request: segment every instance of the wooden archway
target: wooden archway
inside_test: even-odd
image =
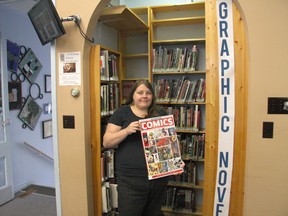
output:
[[[231,189],[229,215],[243,215],[244,189],[246,150],[246,139],[247,133],[246,129],[247,121],[247,92],[248,88],[247,77],[247,49],[245,35],[245,26],[239,10],[233,2],[233,13],[235,65],[235,100],[236,105],[235,116],[234,158]],[[206,107],[207,111],[206,120],[208,122],[206,130],[206,144],[207,142],[205,159],[206,167],[204,175],[205,181],[204,189],[203,212],[205,216],[213,215],[213,210],[217,163],[218,131],[218,107],[219,103],[218,98],[218,56],[217,52],[218,48],[217,33],[216,8],[216,0],[207,0],[205,9],[206,19],[206,61],[207,77],[206,75],[208,89],[207,90],[207,103]]]

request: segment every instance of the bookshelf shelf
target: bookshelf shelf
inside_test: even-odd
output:
[[[136,8],[131,8],[131,9],[148,27],[148,7],[138,7]]]
[[[117,6],[119,7],[114,7],[106,8],[102,13],[99,19],[99,21],[103,23],[112,28],[122,31],[147,31],[148,27],[132,10],[124,6]]]
[[[201,16],[199,17],[181,18],[168,19],[156,20],[155,20],[150,23],[154,26],[170,26],[179,25],[196,24],[204,24],[205,22],[205,17]]]
[[[204,159],[195,159],[191,157],[185,156],[184,156],[181,158],[185,161],[190,161],[199,162],[203,162],[206,160]]]
[[[157,71],[159,72],[153,72],[153,75],[164,75],[162,74],[169,75],[185,75],[200,74],[204,74],[207,72],[205,71],[194,71],[180,72],[176,71],[178,72],[168,71],[159,71],[161,72]]]
[[[191,130],[185,129],[177,129],[176,132],[179,133],[187,133],[198,134],[205,133],[205,130],[201,130],[201,129],[197,132]]]
[[[148,78],[125,78],[121,80],[124,81],[133,81],[145,79],[148,80]]]
[[[206,39],[204,38],[196,38],[194,39],[182,39],[172,40],[174,39],[168,40],[154,40],[153,39],[152,44],[180,44],[184,43],[182,44],[193,43],[205,43]]]
[[[142,14],[147,15],[147,7],[141,7],[137,8],[131,8],[132,11],[138,15],[138,16]]]
[[[201,10],[205,10],[205,4],[204,4],[201,2],[195,2],[197,3],[189,4],[165,5],[157,6],[153,7],[153,11],[156,13],[157,13],[166,12],[164,13],[171,12],[179,12],[179,10],[182,14],[184,10],[188,11]]]
[[[133,58],[148,58],[149,54],[147,53],[144,53],[140,54],[131,54],[123,55],[123,58],[128,58],[126,59]]]
[[[195,104],[202,105],[206,105],[206,102],[184,102],[186,103],[182,102],[184,103],[180,102],[165,102],[157,101],[158,104],[165,105],[189,105],[187,104],[194,105],[192,104],[197,105]]]
[[[203,181],[199,181],[197,185],[191,184],[193,183],[181,182],[169,181],[168,184],[169,187],[177,187],[181,188],[196,189],[203,190],[204,186],[204,185]]]
[[[198,210],[194,212],[187,210],[174,210],[168,207],[162,207],[161,209],[165,216],[172,216],[181,214],[182,215],[200,216],[203,214]],[[198,209],[201,209],[201,207],[198,207]]]

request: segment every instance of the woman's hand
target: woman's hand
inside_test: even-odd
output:
[[[126,128],[125,129],[128,135],[131,135],[133,133],[137,133],[135,132],[140,131],[140,125],[138,121],[133,121],[135,122],[130,123],[130,125]]]
[[[136,121],[131,123],[125,128],[123,130],[121,126],[120,126],[109,123],[107,125],[106,131],[103,137],[103,146],[106,148],[113,148],[117,146],[120,143],[128,136],[135,132],[140,131],[140,125],[138,121]]]

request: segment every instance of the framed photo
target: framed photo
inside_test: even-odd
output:
[[[38,59],[34,53],[31,49],[29,49],[19,63],[18,67],[32,85],[40,72],[42,68],[42,64],[41,63]]]
[[[51,75],[45,75],[45,93],[51,93]]]
[[[41,115],[43,110],[34,99],[30,96],[28,96],[19,114],[18,113],[18,118],[24,123],[23,127],[24,129],[26,125],[27,126],[32,130],[34,130],[35,126],[36,126],[37,122]]]
[[[20,45],[19,47],[16,43],[10,42],[12,41],[7,40],[7,67],[9,71],[17,73],[18,65],[20,54]]]
[[[8,86],[9,104],[9,109],[12,110],[21,109],[22,105],[22,91],[21,82],[8,82]]]
[[[43,139],[50,137],[54,136],[53,135],[52,126],[52,121],[51,119],[49,120],[43,121],[42,123]]]

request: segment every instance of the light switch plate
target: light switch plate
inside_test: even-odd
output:
[[[268,114],[288,114],[288,109],[284,107],[286,107],[286,102],[288,102],[288,97],[269,97],[268,100]]]
[[[65,116],[67,115],[63,116],[63,128],[70,129],[75,129],[75,117],[73,116],[69,116],[71,115],[67,116]]]
[[[274,122],[263,122],[263,126],[262,137],[265,138],[273,138],[273,132],[274,126]]]

